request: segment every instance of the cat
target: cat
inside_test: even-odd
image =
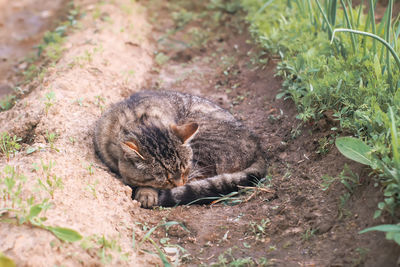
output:
[[[212,102],[203,98],[189,94],[170,91],[142,91],[134,94],[129,98],[112,106],[109,110],[105,112],[96,124],[94,138],[95,151],[100,158],[111,170],[119,175],[124,183],[135,189],[134,198],[145,208],[160,206],[166,207],[195,202],[199,204],[210,203],[212,197],[218,197],[237,190],[239,185],[250,185],[255,181],[264,177],[267,165],[264,153],[261,149],[259,138],[228,112]]]

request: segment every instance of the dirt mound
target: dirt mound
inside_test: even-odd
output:
[[[74,229],[93,242],[93,248],[84,249],[77,243],[62,243],[48,231],[30,226],[22,226],[1,222],[0,231],[0,250],[13,259],[20,266],[51,266],[55,265],[76,266],[80,264],[95,265],[110,261],[115,265],[133,265],[144,264],[146,260],[138,257],[132,246],[132,235],[141,236],[141,230],[135,225],[135,217],[140,210],[136,202],[131,200],[131,189],[124,185],[101,164],[94,154],[92,136],[95,121],[99,118],[104,107],[122,99],[140,88],[144,81],[144,76],[149,70],[152,64],[152,45],[146,40],[150,27],[146,21],[142,7],[129,1],[122,0],[99,4],[94,1],[83,1],[78,3],[87,16],[79,21],[79,28],[70,33],[64,46],[65,52],[61,59],[55,65],[48,68],[47,73],[40,85],[11,110],[0,113],[0,132],[7,132],[22,138],[24,142],[22,149],[8,160],[4,157],[0,157],[0,170],[7,165],[13,166],[27,178],[23,188],[23,199],[34,195],[36,203],[48,197],[52,204],[45,214],[47,218],[46,225],[66,227]],[[51,177],[54,175],[62,181],[63,186],[55,186],[52,195],[38,185],[38,177],[46,184],[46,171],[44,165],[54,165],[49,172]],[[102,237],[110,242],[114,242],[117,249],[107,248],[102,255],[102,245],[97,245]],[[94,19],[94,12],[101,14],[98,19]],[[38,170],[34,171],[34,166],[38,166]],[[147,261],[152,261],[152,257],[148,257]],[[112,259],[104,256],[113,255]]]

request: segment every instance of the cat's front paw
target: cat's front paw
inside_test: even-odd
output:
[[[135,197],[135,201],[136,200],[141,203],[141,207],[144,208],[152,208],[153,206],[157,206],[158,202],[158,192],[156,189],[149,187],[140,187],[136,189]]]

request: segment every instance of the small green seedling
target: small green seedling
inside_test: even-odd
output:
[[[56,189],[62,189],[63,187],[63,182],[61,178],[56,176],[56,174],[52,173],[51,169],[54,167],[55,164],[56,163],[50,160],[48,164],[45,164],[42,160],[41,162],[41,166],[42,172],[44,175],[44,179],[38,178],[38,183],[39,187],[43,189],[47,192],[48,192],[52,199],[53,197],[54,199],[54,193]],[[40,169],[38,165],[36,164],[37,165],[33,165],[33,167],[35,171],[39,171]]]
[[[0,133],[0,152],[4,155],[6,156],[7,160],[9,160],[11,155],[14,155],[21,147],[22,146],[18,143],[22,141],[23,140],[15,135],[12,137],[7,134],[9,133],[3,132],[5,133]]]
[[[50,108],[54,105],[56,98],[54,91],[51,91],[47,93],[46,92],[44,101],[45,107],[45,111],[46,115],[47,115]]]
[[[26,180],[25,176],[20,173],[16,168],[7,164],[0,173],[0,197],[3,201],[2,207],[0,210],[0,220],[6,222],[17,223],[18,225],[27,224],[47,230],[53,233],[58,239],[69,242],[74,242],[82,239],[82,236],[77,232],[71,229],[57,226],[49,226],[44,224],[47,218],[39,215],[46,212],[52,205],[49,201],[49,199],[44,199],[38,202],[34,196],[21,195],[22,189]]]
[[[47,141],[50,145],[50,149],[59,152],[59,150],[55,147],[54,143],[57,139],[58,138],[58,134],[53,132],[49,133],[46,129],[46,139]]]
[[[98,95],[96,96],[95,97],[95,104],[100,108],[101,112],[103,112],[105,107],[105,98],[99,95]]]

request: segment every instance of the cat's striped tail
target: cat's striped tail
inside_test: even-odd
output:
[[[207,204],[213,201],[216,197],[220,197],[234,191],[238,191],[238,186],[246,186],[251,185],[258,180],[262,179],[266,175],[267,163],[261,155],[251,166],[239,172],[223,174],[201,180],[194,181],[185,185],[166,190],[160,190],[158,198],[158,206],[169,207],[177,205],[194,204]]]

